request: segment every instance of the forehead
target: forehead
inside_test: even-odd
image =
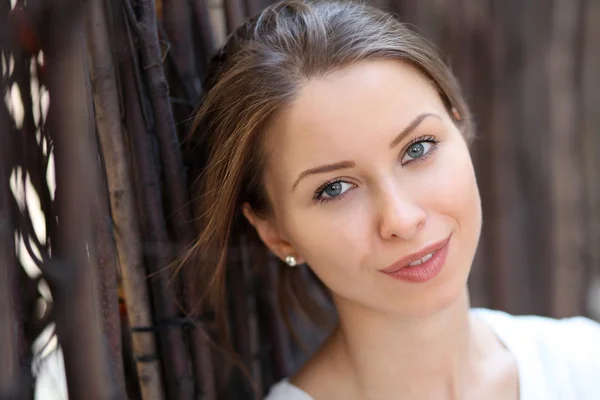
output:
[[[312,79],[303,86],[293,103],[274,120],[267,135],[266,147],[269,164],[279,176],[299,174],[301,170],[325,163],[336,162],[359,156],[369,149],[387,149],[391,139],[406,127],[415,117],[424,112],[433,112],[445,117],[446,113],[441,100],[432,83],[422,74],[413,67],[395,60],[377,60],[360,62],[322,77]]]

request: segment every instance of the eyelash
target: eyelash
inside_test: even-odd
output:
[[[323,193],[327,187],[333,184],[345,182],[341,178],[337,178],[324,182],[314,193],[313,199],[315,204],[319,204],[336,200],[338,200],[345,196],[346,191],[342,194],[331,198],[326,198],[322,197]]]
[[[410,147],[415,144],[425,142],[432,143],[431,149],[423,156],[406,162],[402,165],[405,165],[426,160],[437,148],[438,141],[440,140],[430,135],[423,136],[412,139],[405,147],[402,156],[404,156]],[[315,204],[327,203],[336,200],[341,200],[349,190],[338,196],[327,198],[322,197],[323,193],[328,186],[337,183],[349,183],[340,178],[336,178],[325,182],[314,192],[313,200]]]
[[[429,156],[433,154],[437,148],[437,144],[441,141],[433,136],[429,135],[425,135],[413,139],[406,145],[402,154],[404,155],[409,148],[413,145],[419,143],[427,142],[432,144],[431,149],[423,156],[409,161],[404,164],[405,165],[410,163],[419,162],[426,160]]]

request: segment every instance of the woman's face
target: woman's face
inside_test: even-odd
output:
[[[452,121],[433,85],[415,69],[396,60],[361,62],[323,77],[308,81],[291,106],[276,119],[267,132],[266,153],[269,160],[264,182],[274,211],[272,217],[255,224],[263,240],[278,256],[294,255],[309,266],[331,291],[337,304],[350,304],[382,312],[412,316],[426,315],[446,307],[464,291],[479,237],[481,224],[480,200],[472,163],[465,140]],[[442,268],[433,276],[425,275],[416,281],[402,279],[380,271],[434,243],[442,243],[449,238],[446,247],[434,255]]]

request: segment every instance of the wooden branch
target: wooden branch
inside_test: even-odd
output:
[[[263,8],[264,8],[270,4],[270,0],[245,0],[244,3],[246,14],[248,17],[252,17],[256,15],[261,12]]]
[[[168,286],[171,275],[167,267],[171,261],[176,249],[171,245],[163,215],[162,196],[160,190],[161,184],[157,168],[158,162],[155,143],[149,127],[144,122],[142,115],[144,98],[138,95],[146,92],[143,82],[136,78],[136,48],[132,47],[126,51],[120,50],[119,65],[123,80],[127,130],[130,137],[137,193],[140,201],[144,239],[149,251],[146,258],[152,275],[151,282],[157,323],[165,325],[160,331],[162,358],[165,364],[165,375],[168,398],[186,399],[194,397],[194,387],[189,368],[188,351],[185,345],[184,334],[181,327],[164,327],[172,321],[179,317],[179,311],[175,304],[174,297]],[[117,30],[123,38],[127,38],[127,25],[122,22]],[[114,21],[124,21],[116,16]]]
[[[162,64],[162,56],[158,40],[156,18],[153,1],[143,0],[140,4],[140,17],[137,31],[141,46],[140,51],[145,71],[145,75],[154,112],[156,133],[160,151],[160,158],[163,169],[163,180],[167,197],[167,207],[169,220],[173,231],[178,241],[178,248],[181,249],[192,241],[194,236],[190,222],[191,218],[185,173],[169,97],[169,90]],[[195,362],[194,369],[197,375],[208,377],[209,359],[210,352],[203,331],[194,332],[201,329],[197,326],[192,334],[195,339],[191,341]],[[192,305],[193,298],[199,298],[194,295],[194,286],[189,265],[182,267],[182,273],[184,296],[184,306],[188,311]],[[212,391],[210,382],[203,381],[204,390],[209,390],[205,395],[209,396]],[[131,20],[131,11],[128,14]]]
[[[12,168],[10,152],[13,148],[11,138],[13,131],[4,102],[0,106],[0,322],[0,384],[0,399],[24,398],[23,379],[27,366],[23,358],[24,352],[19,336],[22,331],[22,326],[20,313],[21,307],[16,302],[18,298],[17,275],[18,266],[15,253],[14,231],[11,208],[11,191],[9,185],[9,180]],[[0,93],[5,96],[5,88],[2,77],[0,75]]]
[[[110,368],[107,357],[108,344],[103,334],[100,311],[98,306],[99,286],[95,260],[87,257],[95,252],[91,230],[90,211],[90,200],[92,189],[99,183],[95,182],[98,155],[91,152],[89,141],[95,134],[89,131],[89,122],[93,112],[89,107],[89,94],[86,89],[86,82],[89,78],[83,43],[84,33],[81,12],[85,2],[79,2],[67,10],[51,9],[47,17],[44,46],[44,53],[48,68],[48,86],[51,100],[48,117],[49,129],[55,144],[56,180],[56,216],[60,222],[60,229],[53,239],[52,258],[45,270],[45,278],[52,293],[55,309],[56,332],[63,354],[69,399],[121,399],[111,379]]]
[[[108,28],[102,0],[92,0],[87,10],[88,47],[91,59],[90,64],[96,114],[96,121],[105,168],[114,227],[113,231],[126,295],[126,304],[131,324],[138,327],[148,327],[154,325],[152,317],[143,261],[143,251],[129,164],[129,157],[121,127],[119,101],[111,48],[108,36]],[[141,381],[141,391],[143,400],[164,398],[160,371],[159,361],[140,361],[151,355],[155,355],[157,351],[154,335],[150,333],[142,333],[134,335],[132,350],[137,361],[137,368]],[[114,270],[109,278],[116,289],[116,277],[112,277]],[[111,239],[105,238],[105,244]]]
[[[108,338],[110,349],[110,362],[112,366],[113,377],[116,389],[122,393],[121,397],[126,397],[123,364],[119,307],[117,291],[118,285],[118,261],[117,252],[112,233],[113,225],[108,207],[109,203],[109,197],[106,189],[107,185],[104,176],[99,176],[97,180],[100,184],[95,191],[92,202],[92,219],[93,235],[98,263],[98,267],[100,290],[99,302],[102,312],[104,331]]]
[[[142,400],[141,387],[142,383],[137,371],[137,363],[132,346],[133,340],[133,334],[128,319],[124,297],[120,299],[121,315],[121,319],[123,354],[124,370],[128,399],[135,400]]]
[[[215,39],[212,24],[209,13],[208,4],[208,0],[190,0],[194,18],[193,30],[194,28],[195,35],[201,38],[193,43],[198,47],[196,60],[198,69],[198,75],[202,78],[205,74],[208,61],[215,51]]]
[[[587,226],[588,234],[586,247],[588,254],[587,262],[590,268],[586,288],[589,289],[590,282],[600,280],[600,232],[600,215],[597,211],[600,207],[600,182],[596,172],[600,170],[600,159],[598,155],[600,151],[600,138],[598,134],[600,127],[600,115],[597,111],[600,106],[600,92],[596,75],[596,71],[600,70],[600,47],[594,38],[600,37],[600,25],[595,22],[600,14],[600,2],[586,1],[583,12],[584,20],[582,24],[583,33],[582,46],[581,77],[583,130],[583,141],[582,145],[585,155],[585,165],[584,169],[585,179],[584,185],[587,190]],[[586,308],[591,316],[591,310],[595,309],[595,318],[600,317],[600,304],[587,304]]]
[[[127,1],[123,1],[124,9],[125,12],[129,23],[136,33],[138,35],[139,35],[143,34],[141,25],[138,20],[138,17],[137,17],[132,5],[131,2]]]
[[[162,65],[162,56],[158,40],[156,19],[153,1],[149,0],[142,0],[139,5],[141,10],[139,38],[142,44],[140,51],[151,101],[154,111],[156,135],[158,139],[168,202],[167,206],[169,219],[173,220],[173,232],[185,232],[181,235],[187,239],[183,242],[187,244],[193,237],[190,224],[190,214],[185,173],[173,116],[169,99],[169,89]]]
[[[183,93],[191,103],[197,103],[199,96],[199,81],[196,72],[194,53],[189,50],[193,47],[192,35],[190,23],[191,11],[188,0],[165,0],[164,17],[165,32],[160,30],[162,36],[172,45],[167,57],[173,61],[171,65],[172,71],[181,85],[174,88],[175,94]],[[204,330],[203,322],[198,322],[189,330],[195,380],[205,399],[214,399],[216,395],[214,387],[214,380],[212,363],[208,337]],[[191,272],[192,265],[188,263],[179,269],[182,285],[184,309],[193,314],[192,309],[198,304],[200,297]],[[180,129],[181,137],[186,136],[187,124],[182,123],[187,120],[196,105],[182,107],[178,106],[171,101]],[[185,225],[186,229],[182,230],[181,220],[174,222],[178,225],[175,232],[179,243],[190,243],[194,237],[189,224]],[[179,217],[190,221],[189,215]],[[183,203],[183,207],[189,207]],[[144,198],[148,198],[145,194]]]
[[[584,242],[585,244],[584,202],[583,159],[585,155],[579,140],[574,140],[573,135],[581,135],[582,129],[581,109],[578,100],[579,75],[576,69],[577,51],[580,40],[580,9],[583,5],[582,0],[574,1],[561,0],[554,3],[552,17],[550,24],[553,34],[549,47],[549,67],[548,86],[550,90],[549,103],[549,111],[550,129],[549,134],[551,166],[554,177],[551,182],[551,192],[553,203],[552,217],[554,223],[551,250],[554,262],[550,310],[552,316],[559,318],[582,314],[584,298],[583,285],[586,273]]]
[[[8,49],[12,45],[11,41],[13,40],[10,30],[10,24],[7,23],[11,9],[11,4],[10,0],[0,0],[0,20],[4,21],[0,26],[0,49]],[[8,82],[3,82],[4,85]],[[4,91],[4,88],[1,90]]]
[[[133,62],[133,76],[135,79],[138,98],[141,105],[142,114],[144,118],[145,126],[149,131],[154,129],[154,119],[150,102],[147,98],[147,91],[144,90],[145,88],[144,80],[141,73],[142,67],[141,67],[137,56],[122,55],[125,57],[131,57],[131,61]],[[128,52],[132,54],[133,50],[137,48],[136,42],[131,31],[133,29],[129,16],[125,21],[123,30],[126,32],[126,42],[129,46]],[[120,20],[120,16],[115,16],[115,20]],[[129,2],[122,0],[124,4],[129,4]],[[124,11],[125,16],[129,14]],[[136,21],[134,25],[139,25]],[[124,36],[121,40],[125,40]]]
[[[189,50],[193,49],[192,28],[191,24],[193,13],[188,0],[164,0],[163,19],[164,31],[165,35],[164,39],[171,44],[171,49],[168,56],[172,58],[173,62],[181,81],[182,86],[178,91],[185,94],[192,103],[198,102],[199,92],[199,81],[196,75],[196,61],[194,52]],[[191,110],[188,110],[187,117]]]
[[[102,168],[93,169],[99,175],[93,180],[99,184],[93,188],[91,199],[93,237],[96,253],[94,258],[98,260],[98,270],[100,291],[99,302],[102,312],[104,331],[108,339],[112,378],[119,397],[127,398],[123,363],[117,277],[118,273],[118,257],[112,231],[113,225],[109,208],[108,182],[105,176],[106,166],[103,161]],[[88,52],[90,56],[90,77],[94,88],[93,93],[97,120],[90,120],[89,132],[101,132],[106,135],[119,135],[120,131],[111,132],[111,119],[117,121],[116,128],[120,127],[119,122],[120,118],[119,99],[115,99],[116,89],[116,78],[110,74],[113,70],[111,49],[108,37],[108,28],[104,19],[103,0],[91,0],[87,5],[86,15],[87,19],[86,24],[88,43]],[[91,152],[101,155],[101,160],[106,161],[98,147],[95,135],[90,141]],[[105,102],[110,102],[108,107]]]
[[[242,25],[246,17],[245,5],[243,0],[223,0],[225,10],[227,31],[228,34],[232,32],[240,26]]]

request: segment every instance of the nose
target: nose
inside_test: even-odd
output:
[[[410,240],[414,238],[425,223],[427,215],[424,210],[410,193],[402,193],[396,187],[391,190],[387,190],[381,193],[380,205],[378,214],[379,220],[378,222],[380,235],[384,239],[389,239],[398,238],[406,240]]]

